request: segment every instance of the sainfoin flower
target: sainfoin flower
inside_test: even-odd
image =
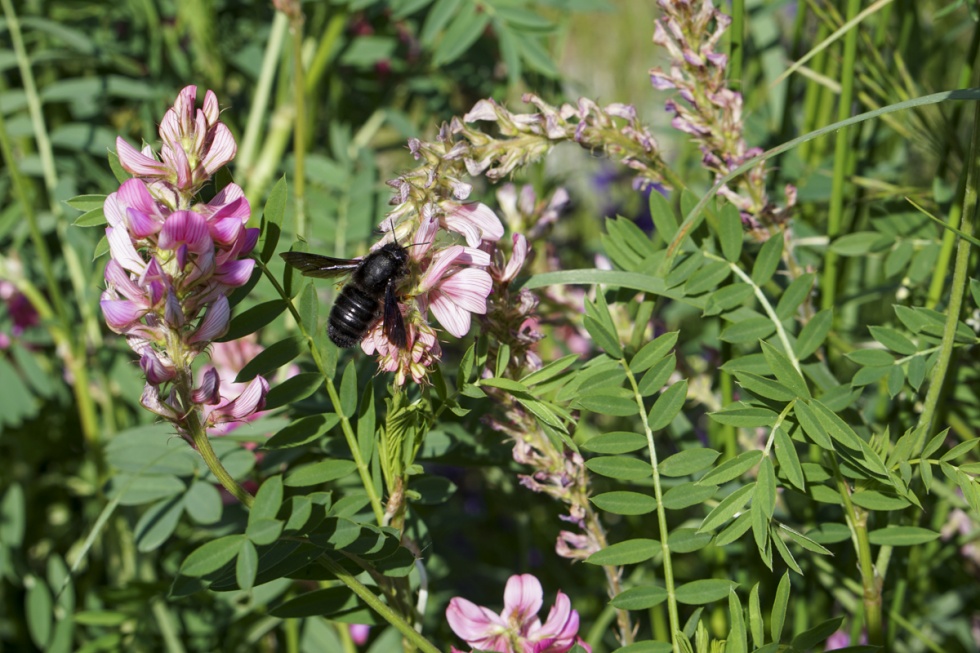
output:
[[[269,384],[259,376],[231,396],[212,366],[196,386],[191,370],[192,361],[228,330],[231,312],[227,294],[249,281],[255,262],[247,256],[257,243],[258,229],[245,228],[251,212],[242,190],[232,183],[220,190],[208,204],[195,203],[197,191],[235,154],[236,145],[227,127],[218,121],[218,104],[213,92],[207,92],[203,108],[195,108],[196,87],[184,88],[161,123],[162,152],[159,160],[148,146],[140,152],[120,138],[116,142],[121,165],[134,176],[104,200],[110,258],[105,270],[106,288],[100,303],[109,329],[126,336],[148,381],[141,400],[145,407],[174,422],[181,434],[190,439],[191,423],[187,420],[193,411],[205,428],[228,422],[245,420],[262,408]]]
[[[542,586],[537,578],[530,574],[512,575],[505,586],[504,609],[500,614],[459,597],[451,600],[446,612],[446,618],[454,633],[476,649],[501,653],[565,653],[578,643],[589,652],[591,648],[577,636],[579,625],[579,615],[571,606],[569,598],[559,590],[546,620],[542,623],[537,615],[543,604]]]

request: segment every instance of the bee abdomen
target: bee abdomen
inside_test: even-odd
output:
[[[363,338],[378,315],[379,299],[365,292],[350,284],[342,290],[331,311],[328,323],[328,334],[330,338],[338,347],[347,348],[356,346]]]

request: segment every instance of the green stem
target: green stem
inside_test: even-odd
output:
[[[257,153],[262,124],[266,116],[272,87],[277,71],[277,65],[289,24],[288,18],[281,12],[276,12],[265,51],[259,76],[241,144],[237,153],[237,169],[247,180],[250,176],[251,168]]]
[[[733,0],[731,11],[732,23],[728,32],[730,39],[730,53],[727,71],[729,87],[744,91],[742,82],[745,39],[745,0]]]
[[[255,498],[245,490],[226,470],[210,444],[210,440],[201,421],[199,412],[196,408],[191,410],[183,420],[183,425],[187,430],[196,449],[213,475],[226,490],[247,508],[251,508]]]
[[[836,135],[831,201],[829,206],[827,234],[831,242],[842,230],[845,193],[846,173],[851,151],[846,130],[840,130]],[[858,30],[852,28],[845,37],[842,67],[841,92],[838,101],[838,121],[850,117],[854,91]],[[825,309],[832,308],[836,301],[836,289],[838,273],[838,255],[829,247],[824,259],[821,307]],[[846,21],[852,21],[861,9],[861,0],[848,0]]]
[[[655,498],[657,505],[657,514],[664,569],[664,581],[667,593],[667,602],[673,653],[681,653],[680,642],[676,636],[681,630],[675,590],[671,556],[668,541],[668,528],[666,520],[666,513],[663,501],[663,493],[660,481],[658,458],[642,395],[639,390],[636,380],[625,359],[620,361],[633,390],[634,396],[643,425],[646,437],[653,478]]]
[[[851,490],[834,460],[833,465],[838,492],[844,503],[845,514],[859,561],[859,567],[861,575],[866,626],[870,645],[879,646],[883,641],[882,618],[882,598],[881,594],[882,580],[878,575],[873,560],[867,526],[868,512],[853,505],[851,498]]]
[[[307,240],[307,218],[305,210],[305,155],[307,147],[307,118],[305,73],[303,63],[303,33],[304,19],[301,12],[297,12],[291,23],[293,50],[294,91],[293,95],[294,117],[293,139],[294,143],[294,177],[295,225],[296,237]]]
[[[705,252],[704,256],[710,259],[727,263],[732,271],[744,282],[751,286],[757,299],[774,325],[778,338],[784,349],[786,354],[796,371],[802,373],[801,367],[791,344],[787,333],[770,302],[761,289],[739,266],[709,252]]]
[[[934,431],[937,411],[954,350],[954,341],[960,314],[962,309],[964,293],[968,290],[968,274],[970,265],[971,245],[966,239],[960,239],[957,248],[954,266],[953,276],[939,356],[931,375],[931,380],[918,425],[916,441],[912,449],[913,455],[921,452],[928,438]],[[967,181],[963,199],[962,221],[960,231],[967,236],[973,235],[978,203],[978,178],[980,178],[980,132],[975,121],[980,120],[980,104],[974,106],[974,124],[967,170]]]
[[[341,565],[332,559],[322,555],[317,562],[328,570],[347,586],[370,607],[399,631],[405,639],[425,653],[441,653],[438,649],[413,628],[409,623],[382,601],[371,591]]]
[[[292,300],[262,259],[255,257],[256,263],[286,304],[288,310],[296,322],[301,333],[306,340],[315,365],[324,378],[327,391],[335,411],[340,418],[341,427],[371,505],[378,524],[382,524],[384,520],[384,509],[380,498],[375,490],[367,463],[362,458],[355,433],[349,419],[340,409],[341,403],[331,375],[327,371],[313,337],[306,330],[298,311],[294,305]]]

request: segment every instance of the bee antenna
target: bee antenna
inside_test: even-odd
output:
[[[392,218],[389,223],[391,232],[393,237],[393,242],[394,240],[395,244],[399,244],[397,240],[397,235],[394,228],[394,221]]]

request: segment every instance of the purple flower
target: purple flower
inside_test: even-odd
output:
[[[559,591],[546,620],[543,624],[537,616],[543,604],[543,593],[541,583],[531,574],[512,575],[506,584],[503,611],[499,615],[487,608],[476,605],[465,599],[457,597],[451,600],[446,612],[446,617],[452,630],[473,648],[501,653],[567,653],[576,643],[591,651],[590,647],[577,637],[579,618],[566,595]]]

